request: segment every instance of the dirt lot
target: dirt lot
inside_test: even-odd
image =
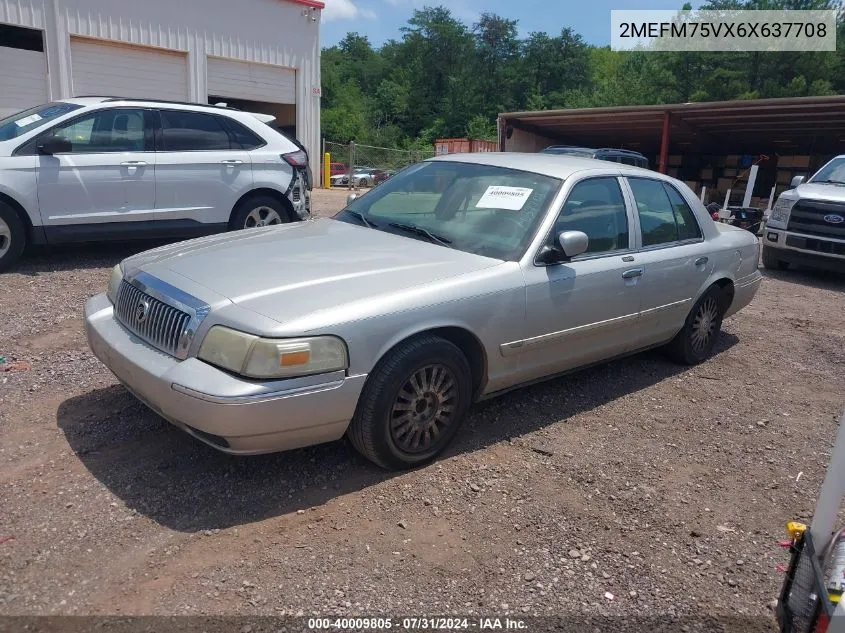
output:
[[[14,371],[0,372],[0,613],[5,614],[474,614],[746,614],[765,624],[782,578],[775,566],[786,558],[777,546],[786,520],[811,514],[845,396],[845,279],[809,273],[769,273],[754,304],[725,323],[716,358],[694,369],[675,366],[652,352],[527,389],[477,406],[450,453],[428,468],[396,475],[372,467],[342,442],[289,453],[255,458],[233,458],[217,453],[167,424],[134,400],[88,352],[80,315],[85,298],[104,289],[110,267],[139,246],[65,248],[29,256],[14,272],[0,276],[0,352]],[[318,193],[316,207],[325,215],[341,204],[347,192]]]

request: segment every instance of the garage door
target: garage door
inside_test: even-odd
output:
[[[48,100],[46,74],[46,62],[44,53],[16,48],[0,47],[0,66],[3,76],[0,88],[0,116],[2,116],[43,103]]]
[[[208,57],[208,94],[218,96],[265,102],[288,104],[295,104],[296,75],[294,70],[267,64],[253,63],[221,58]]]
[[[188,100],[188,80],[187,57],[184,53],[164,51],[158,49],[114,44],[75,38],[71,38],[71,58],[73,94],[77,96],[85,95],[112,96],[183,101]]]

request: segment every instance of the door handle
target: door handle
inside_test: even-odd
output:
[[[126,167],[135,167],[146,166],[148,162],[142,161],[124,161],[126,162],[121,162],[120,165]]]
[[[695,260],[694,265],[697,266],[701,266],[706,264],[709,260],[709,258],[705,256],[703,256]]]
[[[643,268],[636,268],[625,271],[622,275],[623,279],[631,279],[643,276]]]
[[[238,165],[243,164],[244,161],[237,159],[230,159],[226,160],[221,160],[220,163],[224,165]]]

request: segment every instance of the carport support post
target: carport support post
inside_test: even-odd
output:
[[[667,110],[664,114],[659,162],[659,172],[663,174],[667,173],[668,154],[669,148],[670,124],[670,114]]]
[[[700,201],[701,201],[703,205],[705,201],[707,187],[706,186],[702,186],[700,197]]]
[[[747,208],[750,207],[751,200],[754,188],[756,181],[758,170],[758,165],[753,165],[751,168],[745,193],[743,201],[743,207]]]

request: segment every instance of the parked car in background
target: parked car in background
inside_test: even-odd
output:
[[[845,272],[845,154],[834,158],[823,166],[807,181],[801,175],[794,178],[789,189],[780,195],[767,220],[763,238],[762,261],[766,268],[788,269],[792,264]]]
[[[371,187],[375,182],[376,174],[378,170],[370,167],[360,167],[354,169],[352,175],[353,187]],[[330,177],[332,186],[338,186],[349,185],[349,175],[345,173]]]
[[[348,167],[346,164],[338,162],[330,162],[330,176],[343,175],[348,173]]]
[[[543,153],[571,155],[620,163],[633,166],[645,168],[649,167],[648,159],[641,153],[629,150],[609,148],[594,149],[572,146],[550,146],[543,150]]]
[[[310,179],[307,154],[302,147],[267,125],[273,117],[207,105],[102,97],[90,97],[63,100],[31,108],[0,120],[0,271],[16,261],[28,243],[45,244],[116,239],[179,238],[290,222],[310,217]]]
[[[351,204],[336,216],[292,225],[281,231],[268,229],[180,243],[127,258],[113,270],[107,292],[87,301],[85,321],[91,349],[137,397],[180,428],[225,453],[250,454],[284,450],[347,437],[364,456],[387,468],[413,467],[433,459],[452,441],[471,404],[515,387],[643,349],[662,346],[680,363],[699,364],[712,354],[723,319],[750,303],[760,284],[758,239],[747,231],[713,222],[694,193],[684,184],[660,174],[578,157],[488,153],[451,155],[411,166]]]
[[[374,173],[374,184],[377,185],[387,180],[396,174],[396,170],[379,170]]]

